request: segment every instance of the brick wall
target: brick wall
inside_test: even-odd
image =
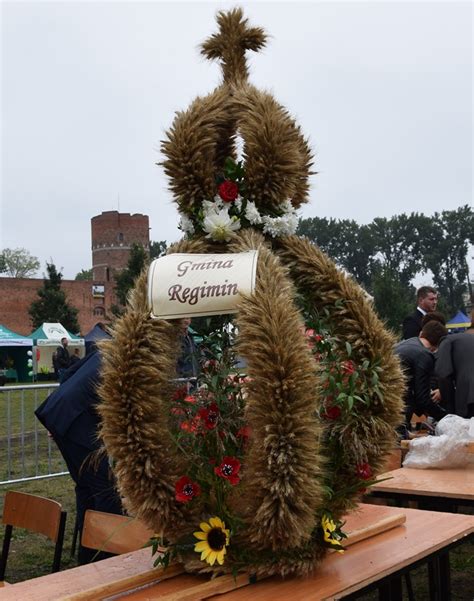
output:
[[[116,301],[113,291],[114,282],[102,282],[62,280],[62,288],[66,294],[68,302],[79,310],[78,317],[81,334],[86,334],[98,321],[107,322],[111,316],[110,308]],[[43,284],[43,279],[21,278],[8,278],[2,277],[0,281],[0,324],[22,335],[29,335],[33,330],[28,310],[32,302],[38,298],[37,291]],[[92,291],[92,285],[104,286],[105,298],[94,298]]]
[[[140,243],[147,251],[149,247],[149,216],[139,214],[119,213],[115,211],[107,211],[91,219],[93,281],[62,280],[62,287],[70,304],[79,310],[78,319],[81,334],[85,334],[99,321],[107,323],[111,316],[110,306],[117,303],[113,290],[115,283],[113,276],[114,271],[124,269],[127,265],[132,243]],[[0,277],[0,324],[22,335],[29,335],[33,330],[28,310],[32,302],[37,299],[37,290],[42,286],[43,280],[28,278],[21,279]],[[93,285],[104,287],[104,298],[94,297],[92,290]]]

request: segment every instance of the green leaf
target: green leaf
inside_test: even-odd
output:
[[[351,356],[352,352],[352,348],[350,343],[346,341],[345,344],[347,355],[349,357]]]

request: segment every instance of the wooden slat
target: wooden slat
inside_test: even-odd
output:
[[[184,572],[183,566],[179,564],[174,564],[169,566],[165,569],[161,568],[155,568],[139,574],[121,579],[91,588],[73,595],[68,595],[62,599],[72,601],[95,601],[137,588],[144,585],[156,582],[160,582],[178,576]]]
[[[387,531],[398,526],[403,525],[406,521],[406,516],[403,512],[395,515],[380,519],[376,522],[370,525],[352,531],[343,542],[343,546],[347,547],[366,539]]]
[[[57,540],[61,515],[61,504],[53,500],[38,496],[16,491],[7,491],[4,501],[3,518],[3,524],[6,524],[27,529],[31,531],[45,535],[54,542]]]
[[[129,552],[143,548],[153,535],[153,531],[148,528],[145,524],[136,518],[91,510],[87,510],[85,516],[81,540],[82,546],[89,548],[116,554],[120,554]]]

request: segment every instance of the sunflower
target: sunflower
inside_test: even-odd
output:
[[[218,517],[211,517],[209,521],[200,523],[201,530],[192,534],[200,541],[194,545],[194,550],[201,554],[201,560],[205,561],[212,566],[217,561],[221,566],[224,562],[224,556],[226,552],[226,546],[228,546],[230,537],[229,530],[225,529],[225,523]]]

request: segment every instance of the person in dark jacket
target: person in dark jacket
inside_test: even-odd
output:
[[[443,405],[450,412],[465,418],[474,417],[474,322],[466,332],[450,335],[442,341],[439,348],[435,371],[439,379],[439,384],[443,401]]]
[[[115,483],[109,467],[108,458],[104,455],[96,456],[95,452],[102,446],[97,437],[99,418],[95,408],[99,400],[96,390],[100,371],[100,354],[96,351],[78,362],[65,372],[62,384],[34,411],[39,420],[51,434],[65,460],[71,476],[76,486],[76,499],[77,521],[80,533],[82,529],[85,511],[91,509],[118,514],[122,513],[121,502],[115,488]],[[106,555],[79,546],[79,563],[83,564],[95,559],[103,559]]]
[[[438,295],[435,289],[429,286],[423,286],[417,290],[417,307],[413,314],[410,315],[405,318],[402,325],[402,338],[407,339],[418,336],[422,329],[422,323],[423,316],[427,313],[436,311],[436,308],[438,300]]]
[[[441,340],[448,332],[442,324],[436,321],[429,321],[424,327],[419,336],[404,340],[395,346],[395,352],[400,359],[407,379],[404,399],[406,407],[406,426],[410,424],[411,415],[415,413],[419,415],[424,414],[432,417],[437,421],[443,418],[447,413],[441,406],[432,400],[430,381],[434,372],[435,362],[434,351],[436,351]]]
[[[56,372],[56,369],[60,383],[62,381],[65,371],[70,367],[71,363],[71,359],[68,348],[68,340],[65,336],[61,340],[61,345],[57,347],[53,360],[53,364]]]

